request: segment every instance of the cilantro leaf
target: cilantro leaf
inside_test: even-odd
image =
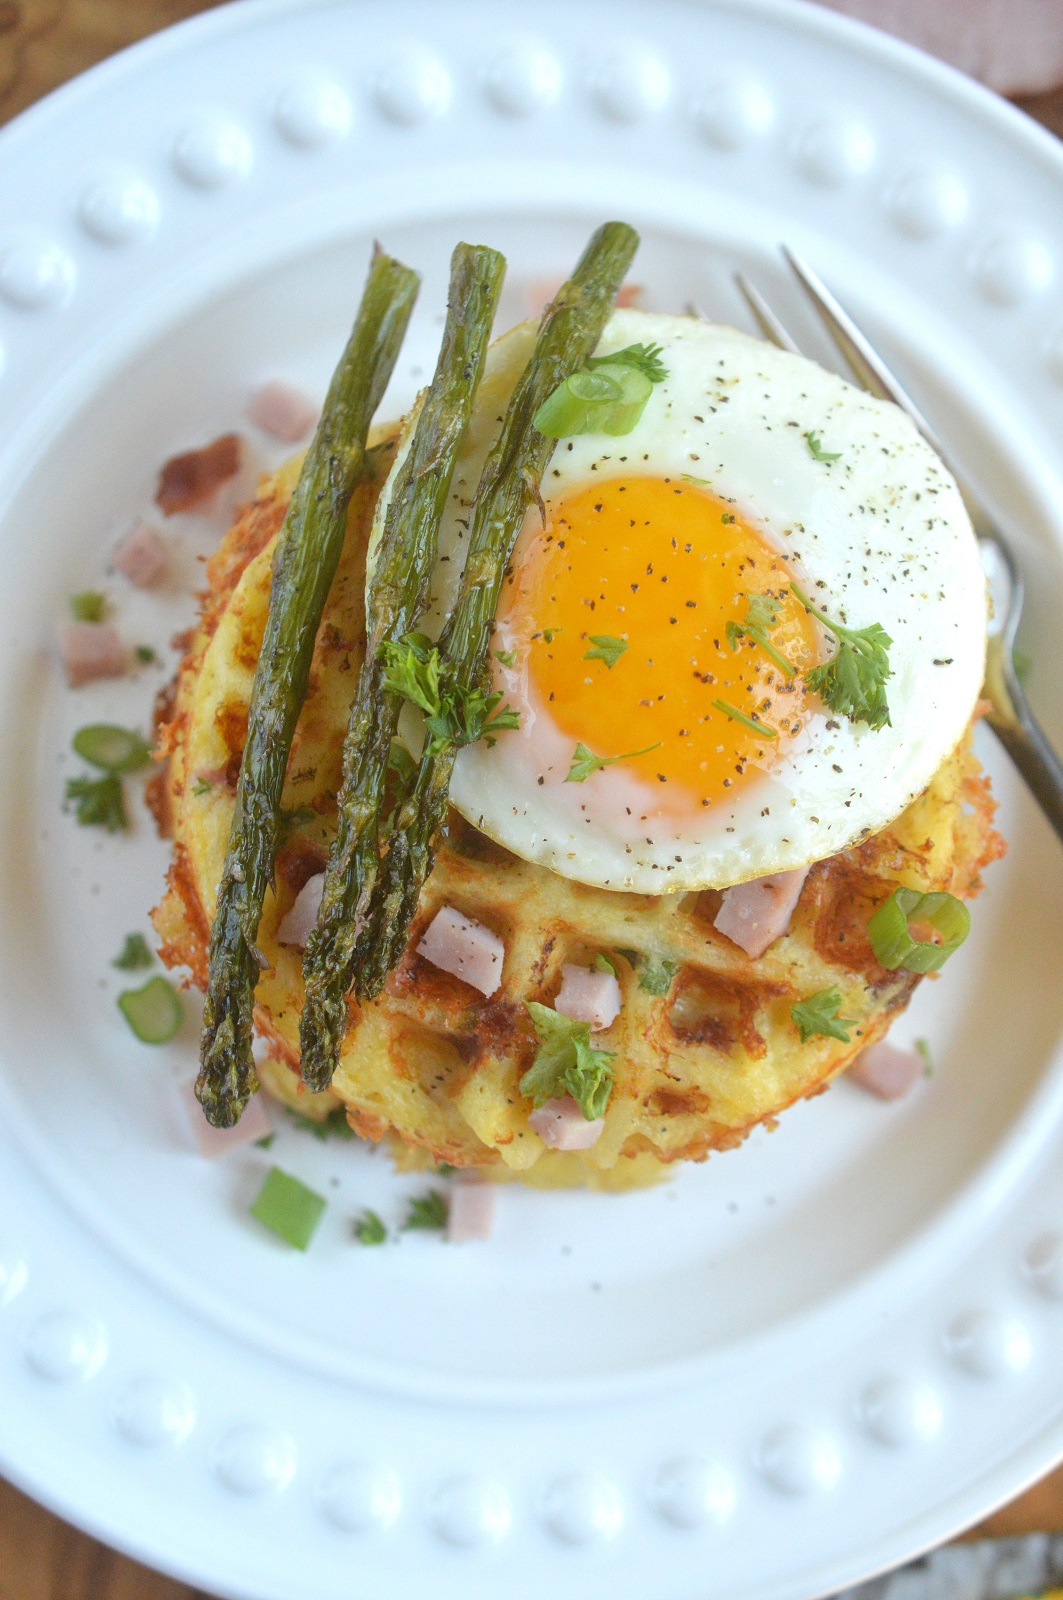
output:
[[[802,1045],[815,1035],[832,1037],[848,1043],[850,1038],[848,1030],[856,1025],[856,1019],[845,1019],[837,1016],[842,1000],[837,986],[831,986],[813,994],[803,1001],[794,1003],[791,1007],[791,1017],[799,1031]]]
[[[576,745],[569,771],[564,782],[583,782],[596,771],[621,761],[648,753],[660,747],[660,741],[648,747],[611,757],[603,757],[593,754],[580,740]]]
[[[99,778],[77,777],[69,779],[66,785],[66,801],[73,803],[76,821],[83,826],[101,826],[112,832],[124,830],[129,826],[124,804],[122,781],[118,774],[109,771]]]
[[[441,1230],[446,1227],[449,1213],[449,1204],[443,1192],[433,1188],[423,1195],[414,1197],[410,1201],[406,1217],[402,1225],[403,1231],[418,1230]]]
[[[664,997],[668,992],[681,963],[667,958],[650,954],[643,954],[637,958],[637,977],[639,986],[642,991],[654,997]]]
[[[606,635],[589,636],[592,648],[585,652],[583,660],[602,660],[610,670],[628,649],[627,641],[617,637]]]
[[[112,960],[111,965],[120,970],[134,970],[149,967],[153,964],[153,954],[142,934],[135,932],[127,935],[122,950],[118,956]]]
[[[428,716],[438,716],[441,710],[440,691],[440,659],[438,649],[428,643],[422,635],[407,634],[402,641],[384,641],[379,649],[385,663],[384,690],[401,696],[416,705]]]
[[[806,687],[820,695],[828,707],[854,722],[864,722],[875,731],[891,724],[885,685],[892,673],[889,661],[889,649],[893,641],[880,624],[874,623],[862,629],[851,629],[828,618],[814,606],[797,586],[792,584],[792,592],[838,641],[838,650],[831,660],[805,673]]]
[[[353,1231],[355,1236],[362,1245],[378,1245],[387,1241],[387,1230],[382,1220],[376,1212],[367,1207],[354,1222]]]
[[[102,621],[107,612],[107,603],[105,594],[99,591],[83,591],[70,597],[70,608],[72,616],[76,621],[98,623]]]
[[[744,597],[747,604],[746,615],[742,622],[728,621],[726,625],[726,635],[731,651],[737,650],[739,639],[744,636],[760,647],[788,678],[792,678],[794,669],[791,664],[769,641],[766,633],[778,623],[778,604],[769,594],[748,594]]]
[[[728,718],[741,724],[764,738],[773,739],[778,737],[777,730],[762,722],[755,717],[748,715],[722,699],[715,699],[712,703],[713,707],[724,713]]]
[[[541,1044],[532,1065],[522,1076],[519,1086],[521,1094],[531,1099],[537,1109],[551,1099],[570,1095],[578,1104],[585,1119],[591,1121],[603,1116],[612,1090],[615,1053],[598,1049],[590,1045],[590,1025],[567,1017],[537,1002],[525,1002]]]
[[[637,343],[601,357],[590,357],[585,365],[591,370],[612,364],[626,365],[638,370],[653,383],[660,383],[667,378],[668,372],[660,358],[663,352],[661,345]]]
[[[818,434],[814,430],[806,433],[806,441],[810,453],[816,461],[828,464],[840,459],[841,452],[831,453],[823,450]]]

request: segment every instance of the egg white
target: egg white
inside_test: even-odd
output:
[[[494,665],[497,685],[521,712],[521,729],[461,751],[455,767],[450,800],[469,821],[516,854],[586,884],[646,894],[719,887],[824,859],[889,824],[921,790],[960,739],[970,719],[983,677],[987,614],[986,586],[974,536],[955,482],[905,415],[814,364],[728,328],[690,319],[621,309],[611,317],[596,353],[605,354],[638,342],[660,344],[669,377],[656,386],[635,429],[623,438],[587,434],[559,443],[542,486],[545,498],[557,501],[593,482],[620,475],[697,476],[761,530],[828,615],[856,628],[879,622],[892,638],[888,695],[893,725],[877,731],[835,716],[813,700],[801,731],[775,766],[730,798],[665,818],[652,788],[620,765],[597,772],[584,783],[565,783],[574,747],[534,697],[525,671]],[[535,326],[524,323],[495,343],[455,474],[440,543],[432,606],[423,626],[434,637],[453,603],[464,557],[465,528],[476,485],[506,401],[534,343]],[[814,459],[807,442],[812,431],[838,459],[830,465]],[[382,520],[397,462],[376,514]]]

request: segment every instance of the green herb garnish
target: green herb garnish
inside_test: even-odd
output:
[[[399,642],[385,640],[380,649],[385,663],[385,689],[402,696],[422,710],[431,739],[430,748],[440,749],[447,744],[470,745],[482,739],[491,747],[499,731],[519,729],[519,713],[508,705],[500,706],[501,692],[486,693],[478,687],[469,687],[443,672],[437,647],[423,634],[409,633]]]
[[[970,914],[965,904],[955,896],[943,891],[922,894],[909,888],[899,887],[868,921],[868,935],[876,958],[880,964],[890,970],[903,970],[922,974],[939,970],[953,953],[963,944],[970,930]],[[926,924],[940,936],[940,941],[915,939],[911,933],[911,926]]]
[[[737,650],[739,638],[744,636],[760,647],[788,678],[793,676],[794,670],[791,664],[770,642],[767,636],[769,630],[778,623],[778,605],[769,594],[746,594],[747,612],[742,622],[728,621],[726,625],[726,635],[731,651]]]
[[[777,731],[721,699],[717,699],[712,702],[713,707],[721,711],[730,718],[765,738],[773,739],[778,737]]]
[[[103,771],[122,774],[137,771],[150,764],[152,755],[152,746],[137,732],[114,725],[101,723],[83,727],[73,735],[72,746],[78,755]]]
[[[1017,648],[1012,649],[1012,663],[1015,674],[1021,686],[1025,688],[1029,681],[1033,667],[1033,662],[1031,657]]]
[[[153,964],[154,956],[142,934],[135,932],[127,935],[121,953],[110,963],[114,967],[121,970],[135,970],[149,967]]]
[[[406,1217],[402,1225],[402,1231],[421,1230],[441,1230],[446,1227],[449,1213],[449,1203],[443,1192],[433,1188],[423,1195],[414,1197],[410,1201]]]
[[[80,824],[102,826],[112,833],[128,828],[121,777],[114,773],[108,773],[98,779],[79,777],[67,780],[65,794],[66,802],[73,803],[76,820]]]
[[[350,1140],[355,1138],[354,1132],[347,1120],[345,1109],[341,1106],[332,1109],[325,1118],[313,1118],[286,1106],[285,1110],[295,1126],[321,1142],[331,1139]]]
[[[602,660],[610,670],[628,649],[627,641],[617,637],[605,635],[590,636],[590,643],[593,647],[585,652],[583,660]]]
[[[915,1047],[924,1062],[924,1075],[930,1077],[934,1075],[935,1066],[929,1042],[926,1038],[916,1038]]]
[[[367,1208],[360,1215],[353,1224],[353,1232],[358,1241],[364,1245],[376,1245],[383,1244],[387,1239],[387,1230],[382,1220],[376,1212]]]
[[[251,1214],[272,1232],[294,1248],[306,1251],[328,1202],[324,1198],[304,1185],[301,1181],[273,1166],[268,1174],[251,1209]]]
[[[583,782],[595,772],[610,765],[648,753],[660,747],[660,741],[648,747],[612,757],[603,757],[595,755],[580,741],[576,745],[569,771],[564,782]]]
[[[603,953],[599,952],[595,956],[593,965],[595,970],[609,974],[615,977],[618,975],[618,970],[614,962]]]
[[[813,431],[806,434],[806,441],[810,453],[816,461],[828,464],[840,459],[841,452],[833,453],[824,451],[817,433]]]
[[[660,346],[636,344],[606,356],[589,359],[582,369],[572,374],[558,386],[538,409],[533,426],[547,437],[560,438],[585,433],[603,433],[615,436],[630,433],[640,418],[655,384],[663,381],[668,374],[660,359]]]
[[[507,668],[511,669],[517,664],[517,650],[496,650],[495,655],[501,664]]]
[[[567,1017],[537,1002],[525,1002],[541,1044],[533,1063],[520,1080],[520,1092],[532,1100],[536,1109],[552,1099],[570,1095],[578,1104],[585,1119],[591,1121],[603,1116],[612,1090],[615,1053],[598,1049],[590,1045],[590,1025]]]
[[[831,660],[807,672],[804,680],[811,691],[820,695],[829,708],[855,722],[863,721],[875,731],[891,724],[885,684],[892,674],[889,662],[889,649],[893,641],[880,624],[874,623],[862,629],[852,629],[829,619],[812,604],[796,584],[791,584],[791,590],[798,599],[837,640],[839,648]]]
[[[169,1042],[179,1030],[182,1018],[182,1005],[180,997],[173,985],[163,976],[154,976],[139,989],[122,991],[117,997],[117,1003],[135,1035],[143,1043],[159,1045]]]
[[[618,364],[628,366],[640,372],[654,384],[664,381],[668,376],[668,370],[661,360],[664,348],[659,345],[637,343],[603,356],[589,358],[586,367],[593,370]]]
[[[212,780],[201,776],[196,779],[193,785],[192,792],[195,797],[202,797],[212,792],[214,785]]]
[[[639,987],[646,993],[655,997],[663,997],[668,993],[679,967],[680,962],[659,956],[646,954],[636,957],[636,968]]]
[[[856,1019],[845,1019],[837,1016],[842,1000],[837,986],[831,986],[813,994],[803,1001],[794,1003],[791,1007],[791,1017],[799,1032],[802,1045],[815,1035],[832,1037],[848,1043],[850,1036],[848,1030],[856,1025]]]
[[[154,648],[145,644],[138,644],[134,650],[134,654],[137,660],[143,664],[154,664],[158,659],[158,655]]]
[[[94,623],[102,622],[107,610],[107,601],[104,592],[89,590],[71,596],[69,604],[72,616],[76,621]]]

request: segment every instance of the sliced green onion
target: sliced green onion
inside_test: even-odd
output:
[[[83,591],[70,597],[70,611],[76,621],[98,623],[104,618],[107,608],[105,595],[98,591]]]
[[[275,1167],[270,1170],[251,1209],[251,1214],[273,1233],[295,1248],[305,1251],[311,1240],[327,1204],[326,1200],[294,1177]]]
[[[75,733],[72,743],[76,753],[96,767],[107,772],[126,773],[137,771],[151,761],[151,746],[139,733],[111,724],[94,724],[81,728]]]
[[[624,364],[607,362],[592,371],[580,371],[567,378],[540,407],[534,419],[534,427],[547,437],[560,438],[586,433],[601,433],[616,436],[631,432],[641,416],[653,388],[653,382],[643,371]]]
[[[159,1045],[169,1042],[178,1031],[182,1018],[182,1003],[178,993],[166,978],[156,975],[138,989],[123,991],[117,998],[118,1005],[137,1038],[144,1043]]]
[[[964,942],[970,930],[970,913],[963,902],[947,892],[922,893],[900,886],[869,920],[868,934],[876,959],[889,970],[899,969],[922,974],[937,971]],[[914,939],[909,928],[913,924],[928,923],[940,936],[941,942]]]

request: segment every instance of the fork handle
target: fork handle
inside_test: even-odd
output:
[[[1036,719],[1019,682],[1009,672],[1007,686],[1007,702],[1001,703],[996,695],[986,718],[1009,755],[1056,834],[1063,842],[1063,763]]]

